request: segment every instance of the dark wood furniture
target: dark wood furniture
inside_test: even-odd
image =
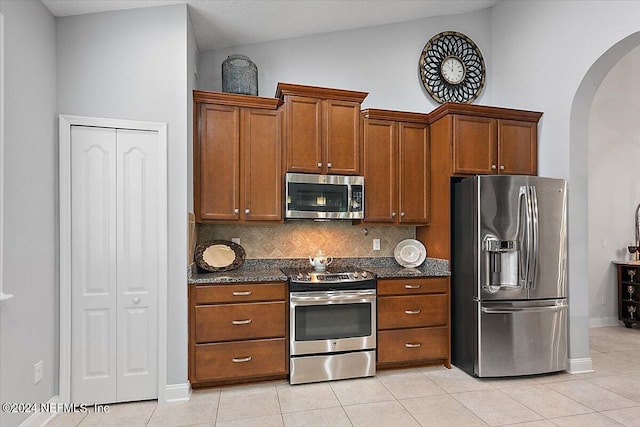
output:
[[[477,105],[447,103],[442,105],[429,114],[431,145],[431,218],[429,227],[417,227],[416,237],[427,246],[430,257],[451,259],[450,225],[451,187],[452,180],[459,179],[477,174],[514,174],[537,175],[537,124],[543,113]]]
[[[201,285],[189,284],[189,381],[194,387],[255,381],[288,377],[287,343],[287,283],[275,282],[273,283],[244,283],[224,285],[219,284]]]
[[[284,103],[285,116],[286,172],[331,174],[360,175],[360,114],[361,104],[368,93],[285,83],[278,83],[275,96]]]
[[[640,324],[640,289],[640,263],[634,263],[616,262],[617,272],[618,308],[618,319],[624,322],[625,327],[630,328],[635,324]],[[633,314],[629,309],[635,308]]]
[[[426,114],[412,113],[373,109],[363,110],[363,148],[362,169],[366,184],[365,201],[365,216],[364,223],[375,223],[405,225],[409,224],[420,225],[428,224],[430,219],[431,186],[430,179],[430,164],[431,158],[429,132]]]
[[[267,222],[282,221],[282,118],[278,107],[281,103],[276,99],[223,93],[194,91],[194,206],[196,222]]]
[[[406,278],[378,279],[377,286],[377,367],[381,369],[393,367],[434,364],[442,363],[450,369],[450,300],[449,277],[426,277],[422,278]]]

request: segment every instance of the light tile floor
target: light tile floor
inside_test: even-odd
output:
[[[110,405],[109,413],[59,414],[47,426],[164,426],[234,427],[321,426],[339,427],[344,426],[408,427],[413,426],[528,426],[533,427],[556,426],[640,426],[640,330],[621,326],[590,329],[591,354],[595,372],[575,375],[562,373],[540,376],[503,379],[476,379],[456,368],[433,367],[379,372],[376,377],[370,378],[291,386],[285,381],[199,390],[192,392],[191,401],[159,405],[154,401]]]

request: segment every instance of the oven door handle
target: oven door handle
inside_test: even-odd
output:
[[[300,296],[291,294],[290,297],[290,303],[304,303],[304,305],[321,304],[338,304],[360,302],[366,303],[376,301],[376,295],[349,294],[329,295]]]

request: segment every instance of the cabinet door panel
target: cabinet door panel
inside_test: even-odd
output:
[[[387,364],[407,362],[422,360],[445,359],[448,357],[449,345],[449,335],[447,327],[439,327],[435,328],[422,328],[406,329],[383,331],[378,332],[378,339],[377,360],[378,364]]]
[[[238,220],[239,216],[236,210],[240,208],[239,198],[240,192],[240,176],[239,165],[240,161],[239,114],[239,108],[205,104],[200,108],[200,130],[198,152],[195,159],[199,158],[200,178],[194,185],[196,189],[196,220]]]
[[[380,222],[393,223],[396,217],[397,195],[397,177],[396,167],[397,161],[396,124],[390,121],[374,120],[365,120],[364,127],[364,147],[363,154],[364,174],[366,186],[365,201],[365,222]]]
[[[429,223],[430,215],[430,145],[428,129],[427,125],[408,123],[399,123],[399,146],[400,168],[399,179],[400,196],[399,203],[400,211],[399,223],[424,224]]]
[[[392,295],[428,294],[433,293],[444,293],[448,292],[448,277],[426,277],[424,278],[416,278],[378,279],[377,284],[377,296]]]
[[[275,283],[237,284],[221,285],[217,284],[211,285],[198,285],[193,288],[193,294],[194,304],[212,304],[228,302],[233,303],[239,302],[262,301],[286,300],[287,296],[285,283]]]
[[[359,154],[360,128],[360,104],[354,102],[330,100],[325,100],[326,128],[326,153],[325,157],[326,167],[326,173],[331,174],[336,174],[357,175],[359,172],[360,152]]]
[[[285,301],[280,302],[206,305],[195,306],[195,343],[203,343],[217,341],[224,341],[285,337]]]
[[[458,174],[467,174],[471,175],[480,174],[497,174],[497,125],[495,119],[472,116],[455,115],[453,122],[453,173]]]
[[[322,100],[315,98],[287,96],[285,100],[286,108],[287,172],[320,173],[322,166],[322,118]]]
[[[243,193],[242,214],[245,221],[258,220],[273,220],[277,221],[282,219],[282,207],[281,144],[281,120],[279,111],[263,110],[243,110],[242,144],[243,156]]]
[[[537,123],[509,120],[499,120],[498,125],[498,139],[499,169],[501,174],[514,174],[537,175]]]
[[[195,346],[195,380],[200,381],[208,381],[238,378],[246,378],[282,374],[286,374],[286,338],[261,340],[209,344],[200,344]]]
[[[446,325],[448,322],[448,298],[446,294],[436,294],[434,295],[398,296],[378,298],[377,302],[378,306],[378,330],[388,329]]]

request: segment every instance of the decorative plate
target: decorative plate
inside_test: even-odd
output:
[[[427,253],[425,246],[420,241],[413,239],[406,239],[397,244],[394,250],[394,256],[396,261],[402,266],[408,268],[414,268],[420,266],[425,261]]]
[[[232,270],[238,268],[244,263],[245,255],[245,251],[240,245],[230,241],[222,240],[214,240],[199,244],[196,248],[195,255],[195,259],[198,266],[203,269],[210,272],[216,272]]]
[[[426,43],[419,60],[419,70],[422,84],[433,99],[440,103],[450,102],[465,103],[471,103],[478,97],[482,90],[485,82],[485,64],[481,52],[473,41],[462,33],[447,31],[435,35]]]

